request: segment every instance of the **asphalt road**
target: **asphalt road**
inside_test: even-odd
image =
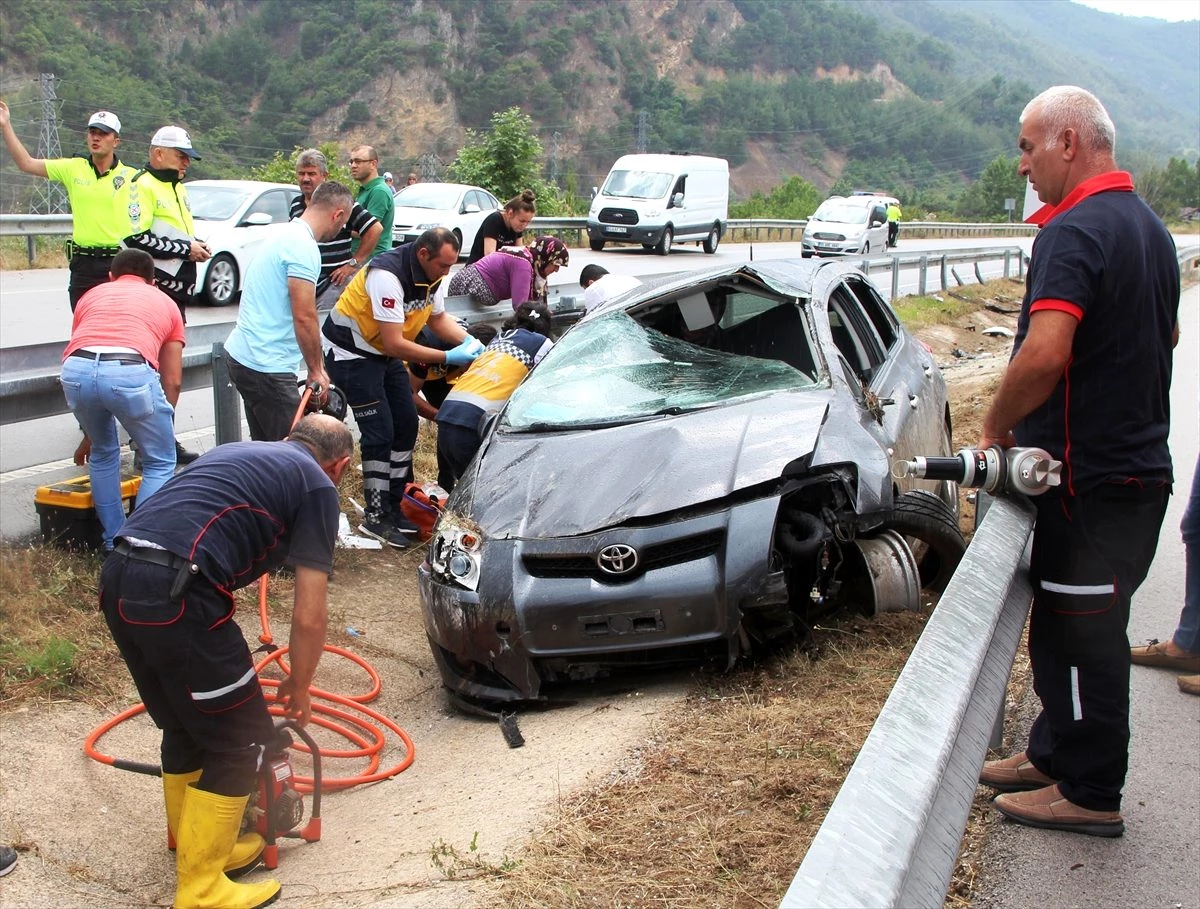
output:
[[[1105,907],[1109,909],[1142,909],[1146,907],[1200,908],[1200,698],[1178,692],[1173,671],[1136,666],[1132,667],[1130,763],[1122,811],[1127,831],[1122,838],[1109,840],[1029,828],[1006,822],[998,823],[978,864],[983,871],[976,909],[1025,909],[1029,907]],[[1176,483],[1149,577],[1134,597],[1128,638],[1135,643],[1168,638],[1176,627],[1184,591],[1184,557],[1179,528],[1200,443],[1200,289],[1194,286],[1183,294],[1180,317],[1181,339],[1174,360],[1171,445]],[[1038,705],[1031,689],[1024,705],[1021,735],[1025,735]]]

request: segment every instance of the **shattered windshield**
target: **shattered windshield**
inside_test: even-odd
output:
[[[720,346],[720,324],[691,334],[690,342],[641,325],[622,310],[582,324],[567,332],[513,395],[502,418],[502,428],[518,431],[538,431],[621,424],[660,415],[670,415],[720,404],[741,398],[818,385],[812,376],[782,361],[710,348]]]

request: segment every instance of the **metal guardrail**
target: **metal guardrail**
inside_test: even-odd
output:
[[[1034,508],[1026,498],[995,499],[913,651],[783,899],[783,909],[879,909],[883,907],[941,907],[950,882],[994,722],[1004,700],[1009,675],[1031,600],[1026,549],[1034,523]]]
[[[1037,227],[1021,223],[973,223],[922,221],[904,221],[901,228],[904,237],[919,239],[986,236],[1007,237],[1033,236]],[[35,261],[34,237],[41,235],[71,235],[73,217],[69,214],[47,215],[25,214],[0,214],[0,236],[26,236],[30,264]],[[747,242],[799,242],[807,220],[755,219],[727,219],[725,237]],[[575,246],[586,246],[586,218],[534,217],[529,229],[535,233],[572,234]]]

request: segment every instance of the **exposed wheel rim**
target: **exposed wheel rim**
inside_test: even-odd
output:
[[[210,265],[206,278],[206,283],[210,299],[219,304],[228,303],[234,295],[236,282],[235,267],[232,262],[227,259],[219,259]]]

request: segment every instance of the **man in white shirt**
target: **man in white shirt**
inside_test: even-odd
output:
[[[602,303],[636,287],[641,286],[642,281],[632,276],[612,274],[601,266],[590,263],[581,270],[579,282],[584,291],[584,303],[585,311],[590,312]]]

